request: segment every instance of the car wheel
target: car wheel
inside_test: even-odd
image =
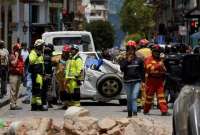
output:
[[[98,79],[97,84],[97,89],[98,91],[103,97],[110,98],[114,97],[120,94],[122,89],[122,81],[119,76],[118,76],[115,74],[105,74],[103,75]]]
[[[119,99],[119,104],[123,106],[127,105],[127,99]]]

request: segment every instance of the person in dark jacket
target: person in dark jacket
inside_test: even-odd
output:
[[[123,73],[124,73],[124,78],[123,76],[125,88],[127,92],[127,101],[128,117],[132,117],[132,115],[136,116],[137,114],[137,100],[142,80],[143,82],[145,77],[144,69],[144,65],[143,60],[137,57],[136,57],[135,53],[136,49],[136,43],[133,41],[128,41],[126,49],[126,59],[122,60],[120,64],[120,68]]]
[[[9,53],[7,49],[6,50],[4,41],[0,40],[0,98],[4,98],[2,97],[7,94],[7,83],[8,69],[9,59],[8,61],[9,57]]]
[[[175,46],[171,46],[169,49],[169,53],[167,54],[166,55],[164,62],[166,69],[165,87],[165,91],[166,99],[168,102],[168,103],[172,103],[173,104],[178,96],[179,93],[183,85],[182,78],[181,79],[182,63],[182,54],[178,53],[178,48]],[[170,100],[168,101],[168,95],[170,95]]]
[[[45,44],[44,51],[44,67],[45,73],[44,82],[42,94],[42,104],[45,109],[51,108],[53,107],[50,101],[52,101],[53,96],[49,94],[52,89],[52,85],[51,85],[53,74],[53,63],[51,61],[52,56],[54,49],[54,45],[52,44],[47,44],[46,46]]]

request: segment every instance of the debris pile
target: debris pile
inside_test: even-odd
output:
[[[60,121],[53,121],[52,119],[48,118],[31,118],[25,119],[21,121],[12,122],[4,134],[7,135],[14,135],[12,134],[19,135],[170,135],[171,131],[165,127],[160,126],[161,124],[155,122],[155,121],[147,119],[141,117],[129,118],[104,118],[100,120],[97,119],[93,117],[91,117],[89,111],[81,107],[71,107],[65,112],[64,117],[64,122]]]

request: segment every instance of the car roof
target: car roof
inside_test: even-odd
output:
[[[57,31],[55,32],[46,32],[41,35],[44,37],[46,37],[54,35],[64,35],[69,34],[73,35],[74,33],[74,35],[79,34],[79,35],[82,34],[90,34],[90,32],[86,31]]]

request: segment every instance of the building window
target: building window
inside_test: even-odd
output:
[[[38,23],[39,21],[39,6],[35,5],[32,5],[32,23]]]

